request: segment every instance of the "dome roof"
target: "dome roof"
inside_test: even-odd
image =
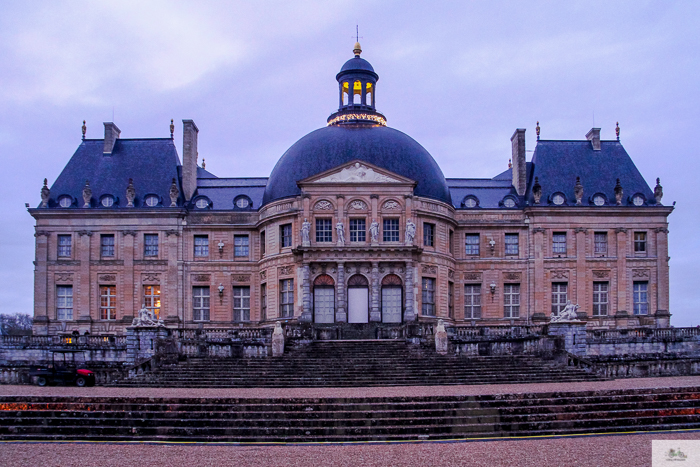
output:
[[[303,137],[288,149],[275,166],[268,180],[263,199],[263,205],[279,199],[295,196],[301,193],[296,181],[301,180],[358,159],[372,164],[418,182],[413,192],[419,196],[430,198],[451,204],[451,197],[442,171],[430,154],[417,142],[402,132],[385,126],[375,125],[332,125],[314,131]]]
[[[352,58],[345,62],[340,71],[340,73],[357,70],[374,72],[372,65],[366,60],[357,56]]]

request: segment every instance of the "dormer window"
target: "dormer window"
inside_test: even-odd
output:
[[[469,208],[475,208],[479,206],[479,202],[478,198],[475,197],[470,195],[465,198],[463,202],[464,207]]]
[[[156,195],[147,195],[144,200],[144,204],[148,207],[155,207],[159,204],[160,200],[158,196]]]
[[[64,195],[59,198],[58,201],[59,206],[63,208],[67,208],[71,206],[73,202],[72,197],[68,196],[69,195]]]
[[[516,207],[517,204],[515,199],[511,196],[507,196],[509,197],[504,198],[502,203],[504,207],[508,208],[512,208]]]
[[[595,206],[602,206],[606,204],[606,199],[604,195],[599,193],[598,193],[593,196],[592,201]]]
[[[115,202],[114,196],[110,195],[105,195],[100,199],[100,203],[102,207],[104,207],[108,208],[113,206]]]
[[[644,196],[642,194],[638,193],[632,197],[632,204],[636,206],[640,206],[644,205],[645,201],[646,201]]]
[[[562,205],[565,203],[566,199],[563,193],[559,192],[556,192],[552,197],[552,203],[556,205]]]
[[[249,197],[245,196],[246,195],[242,195],[237,197],[234,199],[234,207],[240,209],[247,209],[252,207],[252,202]]]
[[[204,197],[200,197],[195,200],[195,207],[198,209],[207,209],[211,207],[211,202],[208,198]]]

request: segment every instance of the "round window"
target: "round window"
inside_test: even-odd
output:
[[[635,195],[632,200],[634,205],[637,206],[641,206],[644,204],[644,200],[643,196],[639,195]]]
[[[72,202],[72,199],[68,196],[64,196],[59,199],[59,203],[60,207],[66,208],[71,206]]]
[[[197,208],[201,209],[205,209],[209,206],[209,202],[205,198],[201,198],[197,200],[195,204]]]
[[[504,206],[508,208],[512,208],[515,207],[515,203],[516,204],[513,198],[506,198],[504,201]]]
[[[247,198],[243,197],[242,197],[236,200],[236,206],[239,208],[245,208],[249,206],[249,202]]]
[[[556,205],[560,205],[564,204],[565,200],[564,196],[560,193],[555,193],[552,198],[552,202]]]
[[[156,207],[159,201],[158,197],[154,195],[148,195],[145,200],[145,204],[149,207]]]
[[[605,203],[605,198],[601,195],[596,195],[593,197],[593,201],[594,205],[599,206],[603,206]]]
[[[468,208],[473,208],[477,206],[477,203],[476,199],[472,198],[467,198],[465,201],[465,206]]]
[[[102,198],[101,203],[103,207],[109,207],[113,206],[114,202],[114,199],[110,196],[106,196]]]

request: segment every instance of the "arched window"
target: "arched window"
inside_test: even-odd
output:
[[[366,86],[366,95],[365,99],[366,105],[371,106],[373,106],[372,97],[374,93],[373,90],[372,83],[367,83]]]
[[[348,300],[348,323],[369,323],[369,282],[365,276],[358,274],[349,277],[347,294]]]
[[[343,105],[348,105],[349,103],[349,83],[347,82],[343,82],[342,87]]]
[[[382,279],[381,298],[382,322],[387,323],[402,323],[403,297],[403,284],[401,279],[395,274],[389,274]]]
[[[354,82],[353,87],[353,105],[357,105],[361,104],[362,94],[362,86],[361,82],[358,80]]]
[[[313,292],[314,302],[314,322],[319,323],[334,323],[335,319],[335,286],[333,278],[327,274],[323,274],[314,279],[314,288]]]

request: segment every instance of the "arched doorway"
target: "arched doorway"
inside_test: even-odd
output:
[[[382,323],[402,323],[402,312],[403,308],[402,304],[403,286],[402,280],[395,274],[389,274],[382,279],[381,288],[381,299]]]
[[[359,274],[355,274],[348,279],[348,323],[369,323],[369,282],[365,277]]]
[[[335,286],[333,278],[327,274],[323,274],[314,279],[314,288],[313,295],[314,301],[313,305],[314,309],[314,323],[335,323]]]

